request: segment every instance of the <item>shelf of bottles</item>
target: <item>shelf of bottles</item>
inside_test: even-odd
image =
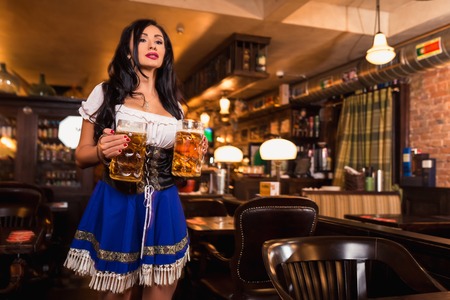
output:
[[[206,90],[218,84],[223,80],[232,76],[241,76],[258,79],[267,77],[266,68],[267,46],[270,42],[270,38],[266,37],[251,36],[239,34],[233,34],[221,45],[210,54],[203,65],[190,76],[187,79],[183,84],[185,95],[187,99],[197,96]],[[239,88],[236,86],[227,88],[232,90]]]
[[[332,170],[331,159],[331,150],[326,143],[320,140],[320,117],[317,109],[311,109],[303,108],[298,110],[293,110],[292,127],[292,137],[296,142],[300,149],[299,155],[302,157],[307,157],[311,158],[312,172],[328,172]]]
[[[81,185],[74,160],[74,150],[64,145],[58,138],[60,119],[41,118],[38,122],[38,143],[37,160],[38,164],[36,182],[37,184],[46,186],[79,187]]]
[[[16,141],[16,118],[2,117],[0,121],[0,181],[5,181],[14,180],[14,172],[16,149],[17,146]]]

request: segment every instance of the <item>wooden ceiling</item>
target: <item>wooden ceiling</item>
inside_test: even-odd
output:
[[[64,86],[82,86],[84,95],[88,94],[95,85],[107,77],[106,70],[123,28],[137,18],[153,18],[163,25],[171,37],[176,57],[176,69],[181,80],[186,79],[212,50],[234,32],[271,37],[271,42],[268,50],[267,69],[271,76],[250,86],[245,97],[249,97],[277,87],[282,83],[298,81],[363,57],[367,49],[371,47],[375,22],[375,0],[149,0],[1,0],[0,5],[0,61],[6,63],[8,69],[18,74],[29,83],[37,83],[40,73],[45,73],[49,84]],[[450,24],[450,6],[447,0],[381,0],[381,29],[388,37],[388,42],[393,46],[430,31]],[[275,75],[278,70],[284,71],[284,77],[280,79]],[[181,25],[184,29],[184,34],[177,34],[177,29]]]

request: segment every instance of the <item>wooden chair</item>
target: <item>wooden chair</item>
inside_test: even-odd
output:
[[[336,236],[319,236],[315,237],[303,237],[271,240],[264,243],[262,251],[265,266],[274,286],[283,300],[357,299],[363,299],[432,292],[445,291],[444,287],[431,277],[402,245],[387,239],[370,237]]]
[[[10,293],[18,289],[22,284],[25,278],[29,278],[29,274],[33,273],[33,279],[40,275],[36,268],[42,269],[42,265],[37,266],[41,261],[42,254],[49,249],[53,228],[53,220],[51,212],[46,203],[45,191],[34,185],[18,182],[0,182],[0,227],[1,237],[0,254],[3,263],[9,263],[9,281],[6,286],[0,288],[0,294],[5,294]],[[18,234],[21,232],[33,232],[34,235],[26,242],[17,242],[11,241],[9,237],[13,234]]]
[[[209,294],[208,299],[218,298],[223,299],[280,299],[277,294],[264,267],[262,259],[261,250],[264,241],[271,239],[301,236],[308,236],[313,234],[317,223],[318,209],[314,202],[304,197],[284,196],[267,197],[255,198],[239,206],[236,210],[234,217],[235,226],[234,239],[234,254],[230,257],[226,257],[212,245],[207,243],[202,243],[210,256],[224,263],[227,267],[226,271],[210,273],[200,279],[201,285]]]

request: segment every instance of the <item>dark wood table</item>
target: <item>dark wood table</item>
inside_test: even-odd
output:
[[[375,298],[378,300],[443,300],[448,299],[450,300],[450,292],[446,291],[444,292],[438,292],[430,293],[418,294],[401,296],[391,297]]]
[[[212,245],[226,257],[231,257],[234,249],[234,232],[235,228],[234,223],[234,217],[230,216],[214,216],[212,217],[196,217],[187,219],[187,224],[190,236],[191,258],[197,256],[202,263],[202,266],[205,262],[202,257],[206,256],[207,252],[201,244],[205,242]]]
[[[450,237],[450,216],[416,216],[397,214],[347,214],[343,216],[347,219],[355,220],[363,222],[398,228],[403,230],[434,235],[447,238]]]
[[[234,222],[234,217],[230,216],[214,216],[212,217],[196,217],[187,219],[186,221],[189,229],[193,231],[197,234],[202,234],[200,235],[209,234],[219,235],[222,234],[233,234],[235,229]]]

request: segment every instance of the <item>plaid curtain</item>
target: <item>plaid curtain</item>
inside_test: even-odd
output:
[[[371,91],[366,93],[356,94],[344,99],[337,134],[337,152],[333,185],[344,187],[344,166],[348,166],[360,171],[364,168],[372,167],[374,171],[383,170],[383,182],[384,190],[389,191],[392,185],[392,132],[392,89],[389,87],[383,89]]]

